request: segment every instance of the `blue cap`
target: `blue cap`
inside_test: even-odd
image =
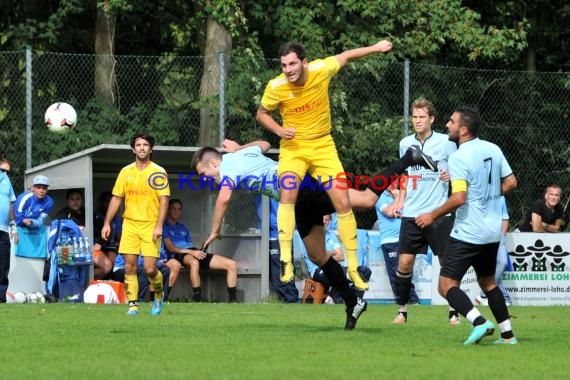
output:
[[[49,186],[49,182],[48,177],[47,177],[43,175],[38,175],[34,177],[33,181],[33,185],[42,185]]]

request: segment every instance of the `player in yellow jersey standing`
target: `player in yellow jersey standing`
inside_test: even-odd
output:
[[[161,241],[163,225],[167,213],[170,193],[167,174],[163,168],[151,161],[152,153],[155,142],[154,138],[146,133],[135,133],[131,139],[130,145],[135,156],[135,162],[123,167],[118,176],[112,191],[113,196],[109,204],[101,234],[103,239],[108,240],[111,229],[111,222],[119,209],[124,198],[125,206],[123,217],[122,234],[119,247],[119,253],[124,255],[125,261],[125,282],[127,298],[129,305],[128,315],[138,315],[137,297],[138,293],[137,264],[139,254],[143,255],[143,265],[147,276],[155,291],[155,297],[150,313],[154,315],[159,315],[163,307],[163,280],[161,272],[157,268],[157,263]]]
[[[332,125],[328,91],[330,81],[348,62],[376,53],[388,52],[392,47],[391,41],[383,40],[370,46],[348,50],[337,55],[308,62],[304,47],[296,43],[286,43],[280,49],[279,53],[282,73],[267,84],[256,119],[267,129],[281,138],[278,174],[281,191],[280,202],[277,218],[281,251],[282,282],[288,282],[294,279],[292,259],[292,238],[295,225],[295,204],[303,177],[308,173],[324,185],[338,215],[338,226],[339,236],[346,250],[348,262],[348,274],[357,288],[367,291],[368,285],[357,271],[357,258],[356,221],[352,212],[347,191],[343,187],[337,188],[337,175],[344,172],[334,141],[330,133]],[[270,113],[279,109],[283,125],[279,124]]]

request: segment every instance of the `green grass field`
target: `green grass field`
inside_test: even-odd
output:
[[[407,325],[391,325],[391,320],[395,313],[394,305],[370,305],[354,331],[344,331],[344,305],[260,304],[201,304],[175,303],[166,305],[162,315],[154,317],[149,316],[150,304],[141,305],[141,316],[128,318],[125,305],[58,304],[0,304],[0,342],[2,353],[1,379],[245,379],[544,379],[570,379],[569,347],[567,343],[570,327],[567,307],[512,307],[514,330],[521,344],[514,346],[497,346],[492,343],[498,336],[498,331],[478,346],[464,347],[461,342],[469,335],[470,325],[462,319],[462,325],[453,327],[447,324],[447,308],[442,306],[412,306]],[[489,318],[490,309],[481,307],[483,314]]]

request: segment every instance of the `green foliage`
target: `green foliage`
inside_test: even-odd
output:
[[[106,1],[101,1],[97,2],[97,8],[103,8],[106,12],[119,10],[120,11],[129,11],[133,10],[133,6],[132,3],[127,0],[104,0]]]
[[[441,0],[427,1],[405,0],[376,1],[342,0],[333,3],[316,0],[301,1],[297,0],[286,1],[276,6],[273,12],[265,12],[271,5],[271,0],[261,0],[248,9],[250,29],[259,28],[263,31],[263,41],[279,44],[287,40],[294,40],[304,43],[310,52],[316,56],[337,53],[343,50],[369,44],[387,36],[394,42],[394,48],[390,57],[433,60],[437,59],[442,51],[457,51],[473,62],[482,58],[494,60],[511,60],[517,57],[520,51],[526,47],[526,25],[523,20],[510,27],[482,23],[480,14],[463,6],[461,0]]]
[[[240,2],[236,0],[205,0],[203,5],[206,14],[214,19],[214,20],[228,29],[233,37],[238,37],[243,32],[247,32],[247,20],[241,6]]]
[[[525,54],[519,55],[515,61],[503,62],[499,60],[494,61],[494,66],[506,69],[515,69],[534,70],[533,65],[539,71],[568,71],[570,55],[570,33],[567,26],[570,21],[570,5],[567,0],[531,1],[519,1],[513,0],[491,1],[468,0],[464,2],[466,6],[481,14],[486,25],[511,25],[515,28],[524,28],[526,35],[526,41]],[[489,62],[483,61],[487,67],[491,67]],[[520,40],[514,43],[519,44]]]
[[[147,105],[141,104],[134,106],[127,112],[120,112],[116,109],[96,100],[92,100],[82,108],[77,110],[78,116],[78,121],[76,129],[65,135],[52,134],[44,125],[33,129],[33,163],[49,161],[87,149],[100,144],[128,144],[131,136],[138,131],[148,131],[155,137],[159,145],[182,145],[195,146],[197,142],[197,131],[200,126],[194,126],[196,133],[190,133],[186,122],[190,110],[182,110],[178,107],[172,107],[167,104],[161,104],[151,110]],[[26,145],[22,141],[22,146]]]
[[[268,80],[272,78],[278,72],[274,67],[270,67],[273,62],[278,66],[278,62],[265,61],[262,50],[255,44],[256,34],[249,36],[250,43],[235,47],[232,52],[230,68],[226,90],[226,118],[225,133],[227,138],[245,142],[257,139],[268,140],[275,144],[277,140],[255,122],[255,114]]]
[[[44,4],[45,9],[26,6],[25,2],[15,0],[10,4],[3,4],[4,11],[9,9],[16,17],[2,18],[0,25],[0,45],[8,46],[13,49],[17,50],[22,49],[27,45],[33,44],[35,49],[57,49],[57,44],[61,42],[62,36],[61,32],[65,27],[67,22],[75,17],[84,10],[81,0],[62,0],[58,2],[58,6],[53,8],[47,4]],[[6,16],[8,12],[3,12]]]

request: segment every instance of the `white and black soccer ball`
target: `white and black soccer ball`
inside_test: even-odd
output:
[[[77,114],[74,108],[67,103],[62,102],[58,102],[49,106],[45,113],[45,117],[44,117],[46,125],[50,131],[59,134],[64,134],[69,132],[74,129],[77,121]]]
[[[45,303],[45,298],[43,294],[39,292],[34,291],[27,294],[27,302],[30,303]]]

